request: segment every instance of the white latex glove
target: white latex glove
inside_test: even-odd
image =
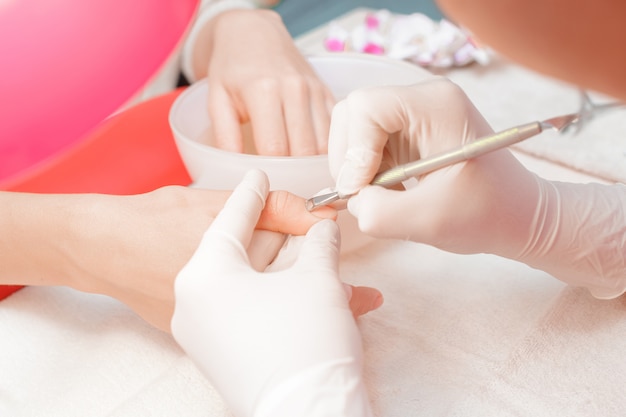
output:
[[[379,168],[386,168],[452,149],[493,131],[458,86],[443,78],[435,78],[409,87],[382,87],[363,90],[353,93],[335,107],[332,117],[329,144],[330,169],[337,181],[336,189],[343,194],[359,193],[348,201],[348,209],[357,218],[361,230],[373,236],[407,239],[428,244],[456,253],[490,253],[522,261],[533,267],[541,269],[570,284],[588,287],[598,298],[611,298],[622,294],[626,287],[626,189],[623,185],[573,184],[546,181],[530,172],[506,149],[424,175],[417,184],[404,191],[394,191],[368,185]]]
[[[267,178],[261,171],[251,171],[236,189],[208,230],[196,252],[175,280],[175,310],[172,322],[172,335],[214,385],[237,416],[286,416],[371,416],[369,405],[361,374],[362,350],[359,333],[348,305],[346,293],[338,278],[339,235],[336,223],[324,220],[314,225],[307,234],[295,263],[285,269],[262,273],[256,271],[250,266],[246,250],[268,192]]]

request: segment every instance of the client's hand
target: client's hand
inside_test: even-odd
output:
[[[194,189],[171,185],[146,194],[131,196],[86,195],[66,196],[73,200],[72,211],[83,206],[78,215],[70,216],[77,223],[71,228],[79,236],[68,240],[73,245],[64,256],[53,259],[55,266],[62,262],[71,266],[64,271],[69,281],[68,285],[83,291],[109,295],[125,303],[146,320],[157,327],[168,331],[174,305],[173,283],[176,275],[190,258],[200,242],[202,235],[219,212],[231,192]],[[286,192],[279,191],[270,193],[265,208],[260,217],[256,232],[250,250],[251,262],[261,270],[273,259],[284,242],[285,234],[301,235],[322,218],[336,218],[336,213],[332,208],[312,215],[305,210],[303,199]],[[356,316],[380,306],[381,294],[371,287],[353,288],[351,304]],[[38,280],[48,272],[40,271],[43,275],[34,275]]]
[[[318,77],[297,48],[277,13],[267,10],[242,10],[225,11],[211,20],[201,33],[194,49],[194,66],[197,78],[209,75],[209,110],[212,122],[212,137],[217,147],[241,153],[244,148],[240,125],[250,121],[257,152],[262,155],[310,155],[326,153],[331,110],[335,101],[330,91]]]
[[[361,376],[361,346],[359,333],[348,305],[345,291],[338,278],[339,234],[337,224],[327,219],[312,226],[303,242],[294,264],[288,267],[279,266],[266,273],[256,271],[250,264],[247,249],[253,239],[254,228],[265,204],[268,188],[267,178],[261,171],[250,171],[233,193],[204,236],[196,252],[179,274],[175,283],[176,304],[172,324],[172,333],[177,341],[215,386],[238,417],[253,416],[345,416],[366,417],[371,415],[366,393]]]

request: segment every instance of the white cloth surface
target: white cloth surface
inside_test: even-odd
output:
[[[377,417],[436,416],[614,416],[623,414],[626,404],[622,389],[626,382],[626,362],[623,358],[626,329],[626,298],[598,301],[584,290],[568,287],[544,273],[512,261],[488,255],[453,255],[430,247],[409,242],[378,240],[342,255],[341,272],[346,283],[379,287],[386,299],[382,308],[359,319],[364,341],[366,367],[365,376]],[[125,306],[107,297],[77,292],[66,288],[29,287],[0,302],[0,416],[23,417],[73,417],[198,416],[231,417],[217,393],[179,349],[170,336],[150,327]],[[518,154],[524,164],[549,179],[586,182],[594,178],[546,161]]]
[[[376,241],[342,256],[341,273],[345,280],[354,284],[377,286],[385,296],[384,307],[358,320],[364,337],[366,380],[377,416],[555,416],[615,416],[626,406],[622,393],[626,375],[626,363],[622,356],[626,326],[626,303],[624,297],[609,301],[597,301],[584,290],[569,288],[542,272],[490,255],[455,255],[410,242]],[[170,336],[150,327],[123,305],[107,297],[81,293],[65,288],[29,287],[0,302],[0,416],[172,416],[230,416],[218,395],[172,341]]]
[[[496,58],[487,68],[476,68],[471,71],[456,69],[444,74],[462,87],[495,130],[502,130],[516,125],[579,111],[581,103],[580,90],[574,86],[561,82]],[[560,133],[553,131],[548,131],[515,145],[517,149],[614,182],[626,183],[626,107],[596,114],[578,133],[572,132]],[[594,102],[601,103],[612,102],[611,98],[590,92]]]

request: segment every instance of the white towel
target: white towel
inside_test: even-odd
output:
[[[226,409],[217,394],[177,346],[170,336],[148,325],[125,306],[107,297],[81,293],[65,288],[47,288],[29,287],[19,291],[0,303],[0,350],[2,357],[0,364],[0,416],[22,417],[125,416],[201,416],[210,415],[227,416]]]
[[[457,69],[445,74],[463,88],[494,129],[501,130],[520,124],[531,122],[578,111],[581,104],[580,90],[574,86],[551,78],[497,58],[492,64],[483,68]],[[515,145],[516,148],[528,153],[601,178],[609,181],[626,183],[626,107],[597,114],[579,133],[569,132],[559,134],[553,131],[546,131],[540,135]],[[593,92],[589,92],[595,102],[603,104],[615,100]]]
[[[409,242],[375,241],[342,257],[341,272],[344,279],[354,284],[376,286],[384,292],[386,304],[379,310],[359,319],[366,353],[365,376],[377,417],[434,416],[555,416],[611,416],[626,406],[622,388],[626,382],[626,362],[623,357],[626,322],[626,300],[596,301],[586,291],[569,288],[546,274],[509,260],[487,255],[455,255]],[[169,335],[151,328],[124,306],[109,298],[79,293],[65,288],[36,288],[31,286],[0,302],[0,351],[4,353],[0,366],[0,416],[111,416],[120,417],[181,415],[231,417],[219,396],[175,344]]]

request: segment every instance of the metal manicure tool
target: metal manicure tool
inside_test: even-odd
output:
[[[371,184],[386,187],[395,185],[412,177],[416,177],[453,164],[458,163],[503,148],[539,134],[544,130],[553,129],[560,132],[581,122],[585,115],[582,111],[541,121],[521,125],[481,138],[455,149],[402,165],[397,166],[379,174],[374,178]],[[346,199],[351,195],[341,195],[335,191],[310,197],[305,203],[306,210],[311,211],[322,206],[328,205],[339,200]]]

